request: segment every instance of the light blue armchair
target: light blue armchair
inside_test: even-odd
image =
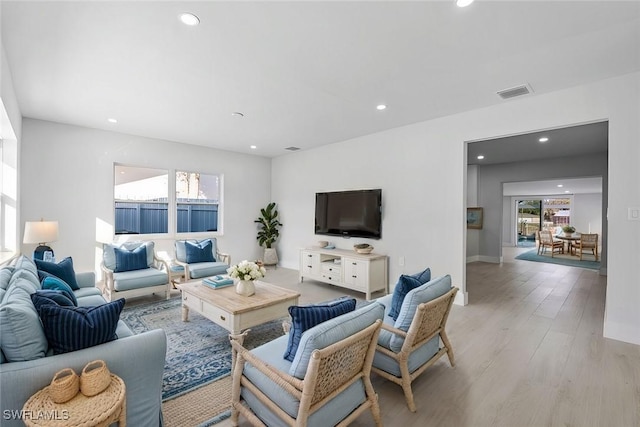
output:
[[[120,245],[114,244],[104,244],[103,249],[103,260],[101,264],[104,285],[103,292],[106,299],[110,301],[121,298],[129,298],[158,293],[163,294],[169,300],[171,288],[170,277],[167,273],[170,267],[165,261],[160,259],[155,255],[154,242],[126,242]]]
[[[219,251],[216,238],[209,238],[200,241],[194,240],[179,240],[175,241],[175,247],[176,263],[184,268],[184,280],[198,279],[216,275],[226,274],[231,262],[230,255]]]
[[[232,425],[237,426],[240,414],[247,418],[252,425],[320,427],[349,424],[367,410],[371,410],[376,425],[381,427],[381,416],[376,394],[370,380],[371,366],[384,308],[379,304],[373,303],[321,323],[305,331],[301,336],[299,345],[292,363],[283,357],[289,338],[285,335],[250,351],[243,347],[238,336],[231,336],[235,358],[232,388]]]
[[[452,347],[445,330],[446,322],[458,288],[451,285],[451,277],[446,275],[434,279],[408,292],[403,301],[397,318],[395,322],[389,315],[391,308],[392,295],[388,295],[375,300],[385,307],[385,314],[372,369],[377,374],[401,386],[404,392],[407,405],[413,413],[416,409],[411,384],[421,374],[441,357],[446,354],[452,367],[455,365]]]

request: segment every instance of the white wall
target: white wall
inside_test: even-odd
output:
[[[372,242],[377,251],[390,255],[390,282],[394,283],[400,273],[416,271],[430,265],[436,275],[450,273],[456,286],[461,287],[465,297],[466,228],[465,224],[466,148],[465,142],[609,119],[609,260],[605,336],[640,344],[640,288],[637,284],[640,261],[640,222],[627,221],[627,206],[640,206],[640,120],[640,72],[547,94],[514,99],[495,106],[419,123],[311,150],[298,152],[274,159],[272,170],[272,198],[279,203],[285,225],[278,245],[283,265],[297,269],[299,248],[313,244],[318,238],[313,234],[314,196],[315,191],[354,188],[383,188],[383,240]],[[338,247],[350,248],[354,242],[335,238]],[[404,268],[397,264],[400,256],[407,257]],[[502,211],[501,197],[497,208]]]
[[[0,54],[0,98],[4,107],[13,132],[16,140],[20,140],[22,124],[22,116],[17,101],[16,95],[14,90],[12,76],[6,56],[5,48],[0,44],[1,51]],[[4,138],[8,138],[8,129],[5,125],[9,124],[4,122],[0,122],[0,137]]]
[[[19,225],[21,212],[19,203],[20,187],[19,173],[20,169],[20,151],[22,124],[22,116],[18,105],[13,83],[12,75],[8,64],[4,47],[0,44],[0,139],[2,139],[2,162],[0,184],[1,195],[0,199],[0,222],[1,232],[0,251],[4,251],[0,256],[2,261],[16,252],[22,237]]]
[[[601,240],[603,234],[602,225],[602,194],[576,194],[573,198],[573,203],[571,207],[571,223],[579,232],[586,233],[598,233]]]
[[[22,153],[22,211],[24,220],[36,220],[42,218],[59,221],[59,240],[51,245],[58,259],[72,255],[77,271],[96,269],[96,254],[101,246],[96,240],[96,220],[104,221],[112,227],[114,220],[113,189],[113,162],[131,165],[222,174],[224,182],[222,207],[224,234],[218,237],[219,247],[230,254],[233,261],[261,258],[261,252],[256,240],[256,227],[253,220],[259,216],[259,209],[270,201],[270,159],[177,143],[24,118]],[[154,239],[159,250],[167,250],[173,255],[173,234],[163,239]],[[23,245],[23,253],[30,253],[35,245]]]

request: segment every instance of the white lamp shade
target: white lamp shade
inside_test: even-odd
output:
[[[58,221],[34,221],[25,223],[25,229],[23,243],[28,244],[37,244],[57,241],[58,237]]]

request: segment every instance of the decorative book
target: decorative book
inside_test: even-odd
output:
[[[233,285],[234,281],[233,280],[229,278],[225,278],[221,276],[215,276],[207,278],[206,278],[202,280],[203,284],[213,288],[220,288]]]

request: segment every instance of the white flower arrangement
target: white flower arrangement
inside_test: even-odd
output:
[[[234,265],[227,269],[227,272],[231,278],[236,278],[242,280],[247,280],[251,281],[256,279],[263,278],[266,273],[265,268],[259,266],[254,262],[243,260],[238,265]]]

